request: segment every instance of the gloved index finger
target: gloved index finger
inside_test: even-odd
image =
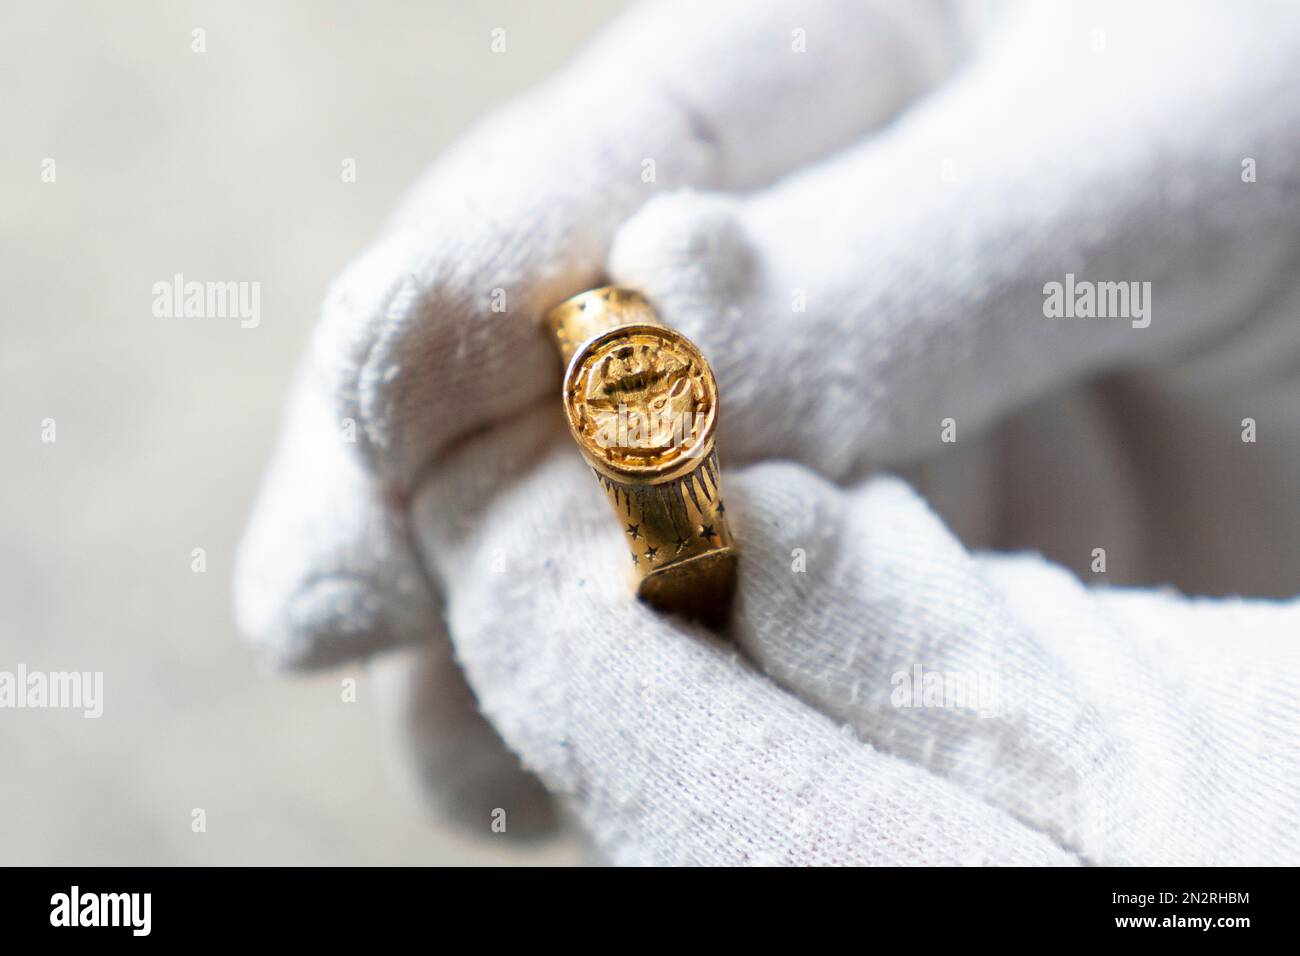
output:
[[[657,197],[623,228],[610,254],[611,276],[650,295],[666,320],[694,339],[713,364],[728,411],[719,446],[730,465],[763,458],[795,458],[837,479],[911,461],[975,434],[1044,395],[1106,372],[1149,368],[1219,344],[1233,325],[1241,330],[1294,284],[1294,179],[1287,174],[1300,143],[1300,100],[1288,94],[1300,81],[1300,31],[1292,15],[1273,6],[1256,18],[1233,18],[1216,4],[1115,4],[1096,8],[1029,5],[987,44],[969,67],[887,129],[826,161],[741,199],[694,194]],[[1112,38],[1100,53],[1089,45],[1097,11]],[[1277,173],[1251,178],[1254,162]],[[1224,62],[1251,62],[1250,70],[1226,69]]]

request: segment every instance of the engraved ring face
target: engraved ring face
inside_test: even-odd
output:
[[[608,474],[652,481],[667,480],[695,466],[711,448],[718,407],[716,384],[706,361],[691,342],[673,330],[653,325],[628,325],[610,330],[597,337],[573,357],[564,380],[565,409],[573,433],[591,463]]]

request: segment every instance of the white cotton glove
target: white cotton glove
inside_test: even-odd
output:
[[[447,585],[447,620],[473,687],[493,723],[553,792],[565,795],[597,847],[615,863],[846,863],[1163,864],[1292,863],[1300,858],[1300,644],[1300,606],[1236,600],[1199,602],[1148,592],[1088,592],[1073,576],[1036,558],[972,558],[910,489],[894,479],[874,479],[846,492],[801,466],[774,462],[728,472],[723,489],[743,561],[729,641],[656,613],[627,597],[625,536],[568,440],[559,409],[542,409],[473,441],[436,466],[414,503],[414,526],[432,570]],[[926,672],[977,691],[964,697],[933,696]]]
[[[652,4],[629,15],[560,78],[482,125],[434,167],[384,236],[334,287],[239,561],[236,601],[242,628],[288,665],[315,666],[402,642],[420,647],[385,667],[397,719],[432,790],[484,828],[492,808],[519,808],[525,832],[546,822],[540,793],[476,712],[446,645],[445,622],[484,709],[513,750],[571,802],[613,860],[1296,862],[1295,606],[1090,592],[1038,559],[971,559],[915,497],[887,482],[838,491],[812,475],[855,485],[875,466],[907,467],[969,544],[1035,548],[1085,572],[1104,548],[1110,579],[1290,596],[1300,575],[1297,272],[1300,24],[1289,6],[1168,5],[1006,6],[978,38],[947,4],[842,2],[810,5]],[[723,646],[628,600],[607,507],[557,424],[559,365],[536,321],[547,307],[601,280],[602,272],[641,290],[712,359],[724,401],[719,446],[726,467],[783,457],[803,463],[732,471],[723,480],[743,554],[734,639],[765,676]],[[1045,318],[1043,286],[1069,274],[1094,281],[1151,281],[1151,321]],[[1001,716],[888,704],[896,672],[982,670],[1000,675]],[[1259,442],[1241,442],[1242,418],[1257,421]],[[793,548],[807,553],[807,572],[791,570]]]

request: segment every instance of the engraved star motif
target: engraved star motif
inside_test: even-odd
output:
[[[720,516],[725,514],[726,512],[725,506],[722,500],[719,500],[716,509],[716,514]]]
[[[716,536],[712,525],[702,525],[700,533],[701,538],[710,539]]]
[[[627,532],[634,541],[640,537],[639,530],[639,524],[629,524],[627,527]]]
[[[638,555],[634,552],[629,552],[633,563],[636,564],[638,563]]]
[[[646,549],[645,556],[648,560],[653,561],[657,554],[659,549],[655,547],[651,546]]]

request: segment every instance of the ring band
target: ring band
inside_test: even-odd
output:
[[[606,494],[622,526],[639,597],[661,610],[678,613],[718,626],[725,620],[735,582],[737,553],[728,526],[714,441],[718,416],[717,385],[708,363],[691,340],[661,323],[647,299],[632,290],[604,286],[570,298],[547,313],[546,322],[567,365],[562,395],[571,433]]]

